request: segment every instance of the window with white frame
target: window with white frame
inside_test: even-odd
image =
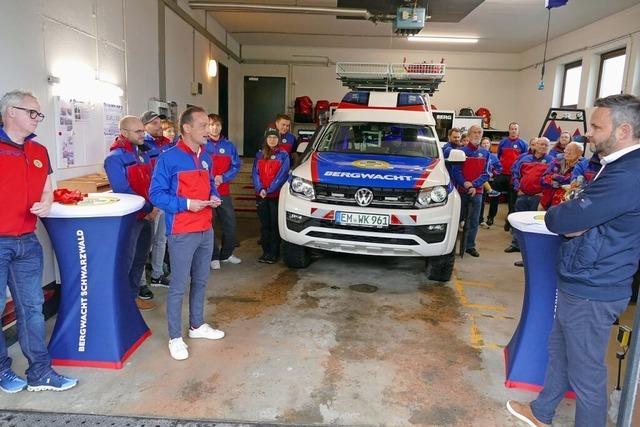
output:
[[[599,70],[597,94],[599,98],[621,93],[623,89],[623,83],[626,54],[626,49],[622,48],[601,55],[600,70]]]
[[[578,102],[581,78],[582,70],[582,60],[564,65],[564,73],[562,90],[561,107],[568,108],[576,108]]]

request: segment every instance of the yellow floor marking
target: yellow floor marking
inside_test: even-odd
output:
[[[506,311],[506,307],[502,306],[487,305],[479,304],[465,304],[465,306],[469,308],[473,308],[479,310],[493,311],[502,312]]]
[[[492,289],[494,289],[496,285],[492,284],[483,282],[468,280],[460,280],[461,283],[467,286],[483,288]]]

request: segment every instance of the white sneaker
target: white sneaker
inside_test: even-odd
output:
[[[189,338],[204,338],[208,339],[215,340],[223,338],[226,335],[223,331],[212,328],[209,324],[203,323],[199,328],[195,329],[189,329]]]
[[[214,270],[219,270],[220,268],[220,261],[218,260],[212,260],[210,264],[211,269]]]
[[[177,338],[169,340],[169,348],[171,356],[176,360],[186,360],[189,356],[187,348],[188,347],[181,337]]]
[[[224,263],[238,264],[242,262],[243,261],[239,258],[233,255],[229,256],[231,257],[221,261]]]

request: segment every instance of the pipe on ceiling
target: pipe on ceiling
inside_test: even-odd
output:
[[[221,12],[250,12],[307,14],[318,15],[341,16],[371,20],[376,18],[367,9],[332,8],[318,7],[275,5],[237,3],[223,3],[215,1],[205,1],[191,0],[188,5],[193,9],[203,9],[208,11]]]

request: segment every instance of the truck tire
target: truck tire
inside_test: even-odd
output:
[[[426,270],[428,274],[428,279],[433,281],[446,282],[450,280],[453,272],[455,257],[455,250],[448,254],[440,256],[428,258],[426,261]]]
[[[286,266],[292,268],[305,268],[309,266],[311,262],[311,252],[309,248],[287,242],[283,242],[283,260]]]

